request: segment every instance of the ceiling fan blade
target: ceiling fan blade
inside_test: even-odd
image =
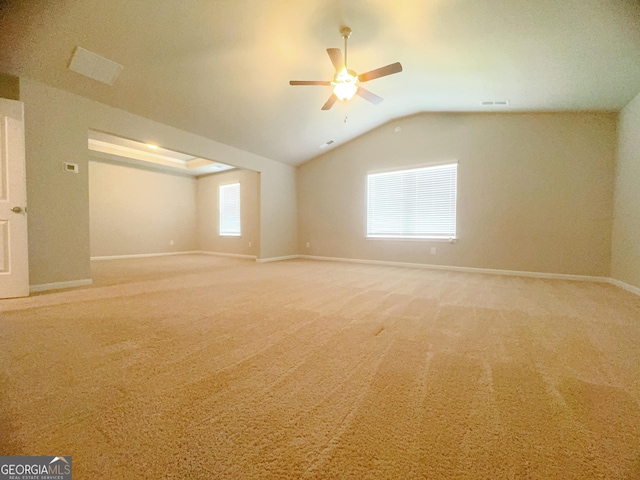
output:
[[[383,98],[361,87],[358,87],[356,94],[360,96],[366,100],[376,105],[380,104],[383,100]]]
[[[358,80],[361,82],[366,82],[374,79],[393,74],[398,73],[402,71],[402,65],[398,62],[388,65],[365,73],[358,76]]]
[[[326,81],[298,81],[292,80],[288,83],[291,85],[313,85],[330,86],[332,82]]]
[[[327,48],[327,52],[335,69],[336,73],[340,71],[344,68],[344,60],[343,55],[340,49],[336,48]]]
[[[334,104],[338,99],[336,95],[334,94],[332,94],[327,101],[323,106],[321,109],[322,110],[329,110]]]

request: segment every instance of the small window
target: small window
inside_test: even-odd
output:
[[[457,163],[367,175],[367,238],[412,238],[435,239],[454,239],[456,235],[456,209]]]
[[[219,191],[219,230],[221,236],[241,236],[240,194],[240,183],[233,183],[235,184],[221,185]]]

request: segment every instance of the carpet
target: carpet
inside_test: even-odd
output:
[[[94,286],[0,301],[0,455],[72,455],[75,479],[640,479],[640,298],[613,285],[305,260],[260,264],[245,260],[187,254],[182,256],[92,262]]]

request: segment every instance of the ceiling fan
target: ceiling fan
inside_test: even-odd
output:
[[[323,105],[322,110],[329,110],[337,100],[348,101],[356,94],[368,101],[376,105],[382,102],[383,98],[363,88],[360,84],[374,79],[401,72],[403,66],[398,62],[358,75],[353,70],[349,70],[347,66],[347,41],[353,31],[348,27],[344,27],[339,31],[344,39],[344,58],[339,48],[328,48],[327,52],[336,71],[334,77],[333,81],[299,81],[293,80],[289,82],[292,86],[303,85],[333,86],[333,92],[325,104]]]

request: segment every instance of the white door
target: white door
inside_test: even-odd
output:
[[[26,182],[24,136],[24,115],[23,103],[17,101],[0,98],[0,298],[5,298],[29,296],[26,200]]]

